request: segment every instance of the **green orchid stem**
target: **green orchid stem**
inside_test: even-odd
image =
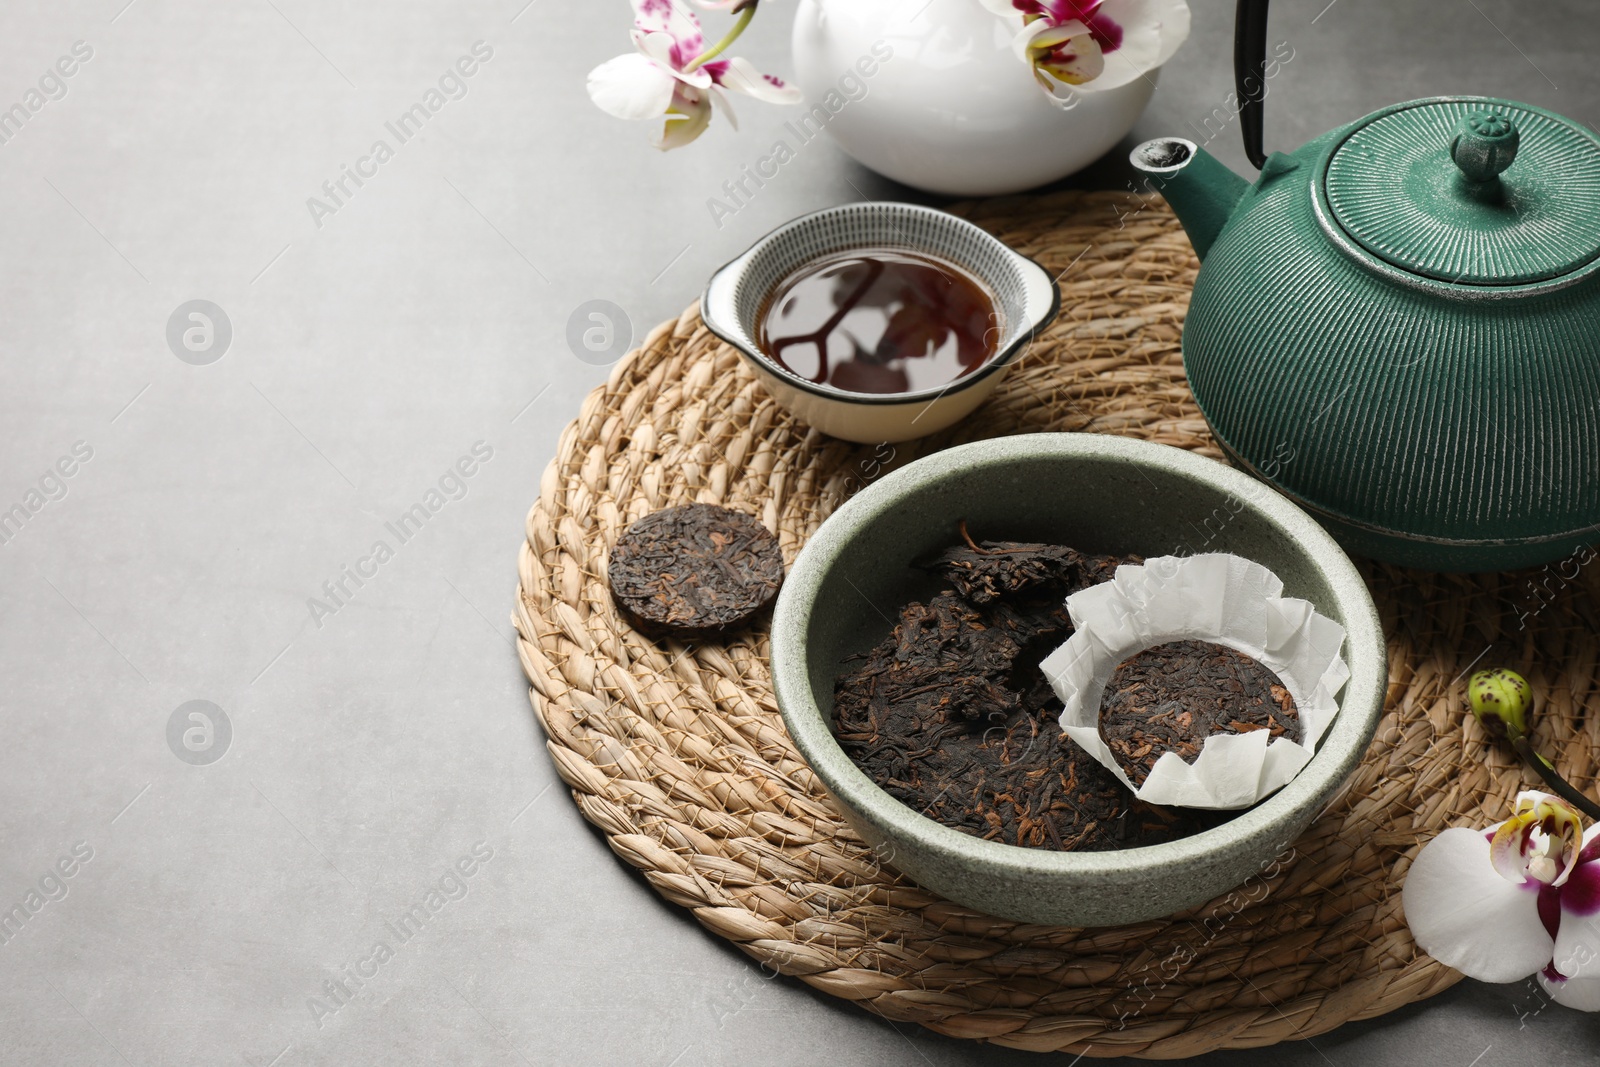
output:
[[[1545,758],[1535,751],[1527,736],[1517,736],[1513,741],[1513,746],[1524,762],[1537,771],[1554,792],[1593,820],[1600,821],[1600,805],[1580,792],[1563,778]]]
[[[735,24],[725,36],[710,48],[685,65],[684,72],[688,73],[698,69],[706,63],[714,59],[734,43],[743,32],[755,14],[759,0],[749,0],[748,5],[743,7]]]

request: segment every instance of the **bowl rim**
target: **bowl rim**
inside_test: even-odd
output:
[[[714,271],[703,290],[699,306],[700,319],[715,336],[732,346],[756,366],[800,390],[832,400],[869,406],[928,403],[959,393],[997,373],[1014,361],[1057,316],[1061,306],[1061,292],[1050,273],[1036,260],[1016,250],[971,221],[936,208],[900,201],[877,200],[847,203],[811,212],[776,226],[752,243],[746,250]],[[715,308],[725,287],[738,277],[754,256],[781,235],[832,216],[858,213],[865,207],[888,207],[941,218],[945,224],[964,229],[1009,255],[1019,269],[1036,271],[1048,290],[1048,306],[1025,322],[1024,328],[1010,344],[994,353],[973,371],[940,386],[900,393],[876,394],[854,392],[807,380],[750,345],[737,327],[723,322]],[[978,281],[993,300],[990,282],[957,265],[952,264]],[[937,259],[945,258],[918,248],[918,253]]]
[[[1221,463],[1171,446],[1095,433],[1036,433],[989,439],[956,446],[912,462],[864,489],[830,516],[801,550],[780,593],[772,622],[771,669],[779,709],[798,750],[840,804],[872,822],[889,839],[915,846],[918,851],[1027,878],[1069,875],[1114,884],[1135,884],[1156,875],[1177,874],[1282,835],[1301,812],[1322,807],[1365,756],[1383,709],[1388,679],[1387,645],[1371,594],[1350,558],[1314,520],[1267,485]],[[1216,827],[1179,840],[1121,850],[1062,852],[985,840],[948,827],[904,804],[879,787],[849,759],[833,736],[827,718],[812,697],[804,635],[822,581],[837,558],[851,546],[863,520],[898,507],[921,487],[977,465],[988,467],[1041,457],[1119,459],[1144,468],[1157,468],[1204,482],[1224,496],[1232,494],[1297,545],[1329,584],[1345,626],[1351,676],[1340,697],[1340,712],[1309,764],[1294,779],[1264,801]],[[1292,839],[1272,842],[1279,851],[1292,844]]]

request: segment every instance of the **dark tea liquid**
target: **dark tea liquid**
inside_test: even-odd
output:
[[[994,354],[1000,329],[992,298],[974,279],[954,266],[926,256],[904,251],[866,249],[837,254],[806,264],[779,282],[761,310],[758,343],[763,351],[787,369],[810,381],[857,393],[888,394],[940,388],[975,370]]]

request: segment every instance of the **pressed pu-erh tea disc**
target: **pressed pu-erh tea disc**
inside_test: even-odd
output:
[[[710,504],[695,504],[656,511],[631,524],[611,550],[607,575],[616,606],[635,628],[654,636],[707,637],[725,633],[745,624],[770,607],[784,578],[783,557],[774,536],[755,517]]]

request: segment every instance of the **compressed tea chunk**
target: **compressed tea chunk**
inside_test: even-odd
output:
[[[1219,821],[1215,814],[1156,807],[1140,801],[1107,769],[1067,738],[1058,721],[1061,707],[1038,664],[1073,631],[1063,600],[1073,592],[1111,577],[1116,567],[1137,557],[1091,556],[1063,546],[1000,541],[973,542],[962,529],[963,542],[922,565],[954,588],[902,608],[891,634],[836,678],[834,733],[845,752],[878,785],[910,807],[950,827],[991,841],[1056,850],[1105,850],[1157,843],[1193,834]]]
[[[1267,730],[1271,738],[1285,737],[1299,743],[1303,730],[1294,699],[1275,674],[1259,662],[1231,648],[1205,641],[1185,640],[1154,646],[1122,662],[1109,680],[1101,704],[1099,732],[1121,768],[1136,788],[1142,785],[1163,753],[1170,751],[1192,764],[1209,735]]]
[[[614,603],[633,627],[652,636],[687,638],[719,636],[749,622],[769,608],[784,577],[784,562],[776,540],[763,524],[749,515],[714,505],[696,504],[655,511],[630,525],[611,550],[607,572]]]
[[[1009,595],[1042,586],[1062,595],[1111,579],[1118,565],[1141,562],[1137,556],[1120,557],[1087,555],[1067,546],[1003,541],[988,541],[978,544],[965,537],[965,543],[950,548],[923,567],[952,585],[956,593],[975,605],[983,605]]]

